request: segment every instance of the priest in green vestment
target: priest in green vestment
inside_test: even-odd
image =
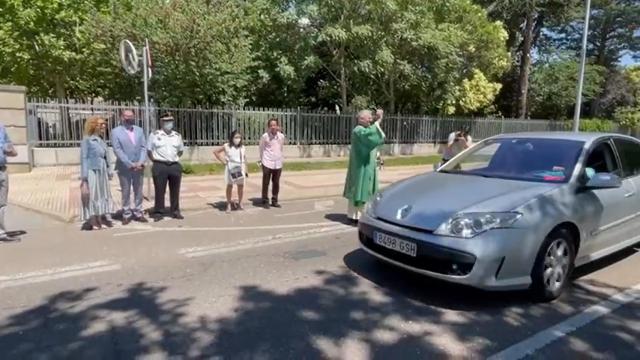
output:
[[[358,221],[364,206],[374,195],[378,190],[378,178],[377,161],[376,156],[378,147],[384,144],[385,135],[380,126],[383,116],[383,110],[377,110],[375,122],[371,111],[367,110],[359,111],[357,118],[359,124],[352,130],[349,164],[343,196],[348,199],[348,217],[354,221]]]

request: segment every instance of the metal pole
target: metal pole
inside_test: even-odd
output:
[[[148,75],[148,42],[145,38],[145,45],[143,49],[143,69],[144,95],[144,124],[145,136],[150,132],[149,109],[148,82],[149,80]],[[146,185],[146,197],[150,200],[150,188],[151,184],[149,171],[145,169]]]
[[[578,133],[580,124],[580,117],[582,101],[582,95],[584,76],[586,61],[587,39],[588,35],[590,12],[590,6],[591,0],[586,0],[586,6],[585,17],[582,41],[581,58],[576,98],[576,104],[574,114],[573,131]]]

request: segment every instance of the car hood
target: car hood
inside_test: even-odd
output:
[[[498,212],[511,211],[526,203],[540,195],[556,188],[561,185],[490,178],[468,175],[439,173],[435,172],[410,178],[392,185],[382,192],[374,202],[372,211],[377,218],[403,226],[433,231],[455,214],[465,212]]]

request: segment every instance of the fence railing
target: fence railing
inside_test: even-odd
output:
[[[274,109],[252,108],[232,109],[218,108],[196,109],[152,107],[150,109],[150,129],[144,129],[147,133],[157,128],[157,120],[162,112],[170,111],[176,120],[176,130],[180,132],[188,146],[198,145],[206,146],[223,144],[232,130],[236,129],[243,133],[246,144],[257,144],[266,127],[267,119],[278,118],[290,144],[309,145],[338,145],[349,144],[351,131],[356,123],[354,114],[341,114],[295,109]],[[31,98],[27,105],[28,115],[28,131],[30,145],[38,147],[78,147],[83,137],[84,121],[91,116],[101,116],[107,120],[109,130],[118,125],[120,112],[126,109],[133,110],[139,125],[144,128],[144,107],[138,104],[99,102],[101,103],[87,103],[71,101],[61,102]],[[569,125],[565,122],[542,120],[526,120],[503,118],[460,118],[429,116],[392,115],[387,113],[382,124],[388,143],[434,143],[446,141],[448,134],[462,127],[470,128],[473,139],[482,139],[503,133],[538,131],[556,131],[569,130]]]

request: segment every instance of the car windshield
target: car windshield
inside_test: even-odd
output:
[[[502,138],[500,139],[490,139],[480,143],[459,157],[445,164],[438,172],[527,181],[557,183],[565,183],[569,181],[584,145],[582,141],[538,138]]]

